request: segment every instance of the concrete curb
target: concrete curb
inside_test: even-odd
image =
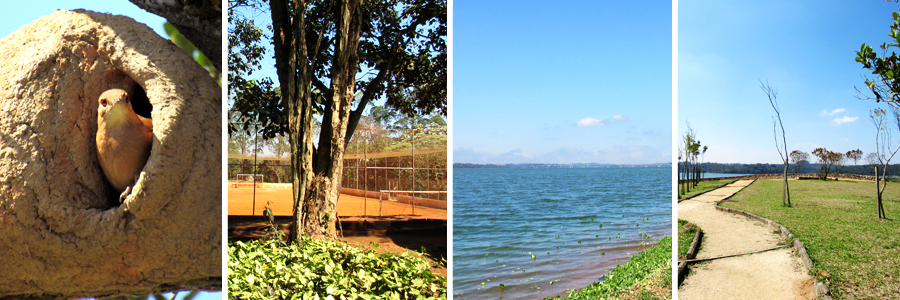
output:
[[[769,226],[769,227],[779,231],[784,238],[792,240],[793,247],[800,256],[803,265],[809,273],[813,273],[814,267],[802,242],[797,238],[785,227],[771,220],[759,216],[752,213],[741,210],[723,207],[719,206],[718,203],[714,208],[720,211],[742,215],[755,219]],[[817,299],[832,300],[827,285],[815,278],[814,285]]]
[[[698,226],[698,230],[694,237],[689,249],[686,254],[686,259],[692,259],[696,257],[702,238],[703,232]],[[688,262],[684,261],[679,263],[678,268],[678,285],[680,286],[683,282],[687,274],[687,270]]]

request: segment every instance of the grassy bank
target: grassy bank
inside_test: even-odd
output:
[[[691,223],[687,221],[679,219],[678,222],[678,255],[679,259],[684,259],[690,247],[692,241],[698,230],[698,227],[692,225],[688,226],[684,226]]]
[[[418,253],[378,254],[373,250],[361,250],[342,242],[326,240],[308,241],[286,245],[258,240],[258,241],[229,243],[228,278],[229,299],[435,299],[446,299],[446,278],[432,273],[430,263]]]
[[[659,244],[635,255],[625,264],[617,266],[607,274],[602,276],[607,280],[600,282],[596,282],[579,290],[572,291],[565,299],[672,299],[671,284],[672,280],[671,267],[671,236],[659,240]]]
[[[759,180],[720,205],[727,207],[748,211],[774,221],[786,227],[804,243],[817,270],[815,276],[827,283],[835,299],[900,299],[900,200],[900,184],[889,184],[884,196],[885,211],[890,220],[877,220],[874,182],[848,181],[828,181],[812,180],[790,181],[792,208],[781,207],[781,182],[776,180]]]
[[[720,187],[727,184],[733,183],[736,179],[723,179],[721,180],[703,181],[699,182],[697,186],[691,189],[691,191],[685,194],[679,194],[679,199],[683,199],[691,197]],[[679,188],[682,187],[680,183]]]

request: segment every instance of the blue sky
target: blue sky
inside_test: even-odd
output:
[[[672,81],[671,5],[667,3],[640,1],[609,2],[591,1],[574,1],[567,5],[534,1],[455,1],[453,9],[453,161],[459,163],[610,163],[622,164],[671,162]]]
[[[40,1],[10,1],[4,4],[6,8],[4,13],[0,13],[0,36],[6,36],[25,25],[32,22],[43,16],[49,15],[58,9],[74,10],[75,9],[82,9],[128,16],[139,22],[146,24],[163,37],[167,38],[163,26],[165,19],[156,15],[147,12],[128,1],[115,0],[107,1],[82,1],[42,0]]]
[[[881,102],[857,100],[854,87],[866,88],[861,75],[872,75],[854,60],[862,43],[867,43],[880,52],[876,45],[887,42],[892,11],[897,11],[897,3],[873,0],[865,1],[680,1],[678,11],[678,133],[684,135],[686,120],[694,128],[701,143],[709,146],[704,161],[727,163],[780,163],[775,147],[772,118],[774,113],[758,80],[766,81],[778,91],[778,100],[786,133],[788,152],[798,149],[809,153],[818,146],[841,152],[858,149],[867,154],[875,151],[875,128],[869,117],[869,111],[877,107],[888,108]]]
[[[5,37],[27,24],[41,17],[49,15],[58,9],[72,10],[81,8],[94,11],[128,16],[139,22],[146,24],[163,37],[168,38],[163,27],[165,20],[161,17],[148,13],[131,3],[123,0],[107,1],[47,1],[9,1],[4,3],[5,8],[0,15],[0,37]],[[193,299],[222,299],[222,292],[209,293],[203,292]],[[179,293],[179,299],[188,293]]]

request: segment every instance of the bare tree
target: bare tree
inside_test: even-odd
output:
[[[787,173],[789,165],[789,159],[787,150],[785,133],[782,121],[780,115],[780,111],[777,104],[777,90],[769,86],[768,82],[763,83],[760,79],[761,88],[766,94],[770,103],[776,114],[773,118],[773,131],[775,139],[776,148],[782,161],[784,162],[783,183],[783,206],[791,207],[789,187],[787,179]],[[780,146],[777,131],[779,125],[781,128],[781,138],[782,136]],[[777,118],[777,125],[776,122],[776,116]]]
[[[865,159],[868,164],[872,166],[874,166],[878,164],[879,163],[878,154],[876,153],[870,153],[866,155]]]
[[[795,166],[794,173],[799,173],[803,166],[808,163],[809,155],[808,153],[799,150],[795,150],[790,153],[790,160],[793,161]]]
[[[870,117],[873,123],[876,127],[876,158],[878,163],[875,168],[876,184],[876,199],[878,215],[878,219],[887,219],[883,207],[882,196],[887,184],[885,179],[886,171],[890,161],[900,149],[900,145],[892,150],[891,139],[891,131],[887,129],[886,113],[882,108],[877,108],[872,110]],[[900,124],[900,116],[894,109],[894,119]],[[879,178],[878,165],[882,166],[882,173]],[[884,179],[884,186],[879,183]]]

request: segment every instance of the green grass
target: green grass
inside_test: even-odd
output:
[[[659,244],[633,256],[628,263],[614,267],[609,273],[603,276],[607,280],[600,282],[596,282],[579,290],[575,290],[563,298],[568,299],[672,299],[671,286],[672,279],[671,264],[671,236],[659,240]],[[561,298],[557,296],[551,299]]]
[[[813,180],[789,181],[793,207],[781,207],[781,181],[760,179],[720,205],[727,207],[748,211],[774,221],[786,227],[803,242],[817,271],[815,276],[827,283],[835,299],[900,299],[900,220],[900,184],[889,184],[884,195],[885,214],[894,220],[877,220],[874,182],[848,181],[827,181]]]
[[[699,182],[697,186],[692,188],[688,193],[684,194],[680,194],[681,189],[681,183],[679,186],[679,199],[683,199],[699,194],[715,189],[727,184],[733,183],[737,179],[724,179],[720,180],[704,181]]]
[[[430,263],[419,254],[378,254],[373,250],[363,251],[344,243],[327,240],[308,240],[301,243],[284,244],[276,242],[257,241],[229,243],[228,278],[229,298],[235,299],[447,299],[446,278],[432,273]]]
[[[681,259],[685,259],[691,243],[695,235],[699,228],[695,226],[689,226],[685,229],[685,225],[690,223],[684,220],[678,219],[678,257]]]

